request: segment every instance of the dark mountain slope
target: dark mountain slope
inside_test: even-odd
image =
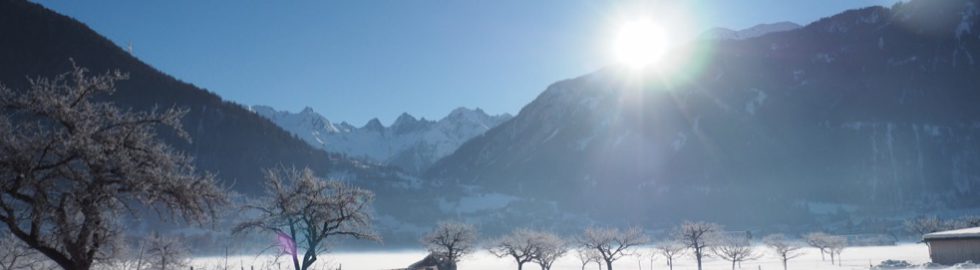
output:
[[[282,130],[268,120],[249,111],[240,105],[223,100],[215,94],[178,80],[157,70],[133,57],[113,43],[74,19],[58,14],[39,5],[25,1],[3,0],[0,5],[0,81],[14,89],[26,87],[28,77],[55,75],[71,69],[70,59],[96,73],[117,69],[130,74],[130,79],[119,83],[118,92],[110,98],[119,105],[140,110],[174,106],[189,108],[190,112],[184,119],[185,129],[192,135],[193,143],[188,143],[166,136],[177,148],[195,156],[199,168],[218,173],[220,178],[229,183],[234,183],[235,189],[247,193],[255,193],[262,189],[260,168],[267,168],[282,164],[311,167],[322,173],[344,171],[360,174],[367,180],[383,179],[392,172],[388,169],[369,166],[312,148],[302,141]]]
[[[581,212],[616,223],[663,224],[685,219],[707,219],[737,225],[820,223],[852,224],[861,216],[979,208],[980,204],[980,68],[980,27],[976,1],[919,1],[884,8],[876,7],[847,11],[794,30],[743,40],[700,40],[669,55],[685,55],[684,50],[694,51],[695,59],[676,63],[678,71],[664,75],[651,71],[640,79],[614,67],[552,85],[511,120],[470,141],[427,171],[426,176],[438,182],[471,184],[500,192],[553,199],[566,211]]]

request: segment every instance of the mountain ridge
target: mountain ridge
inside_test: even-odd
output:
[[[249,108],[254,112],[258,113],[312,145],[331,152],[341,153],[345,155],[397,167],[411,173],[418,173],[439,159],[451,153],[462,143],[511,118],[510,114],[488,115],[481,108],[470,109],[460,106],[452,111],[446,116],[438,120],[417,119],[406,112],[399,115],[390,126],[384,126],[377,118],[373,118],[360,128],[352,128],[338,127],[321,115],[308,107],[297,113],[278,110],[268,106],[257,105]]]
[[[784,21],[782,22],[757,24],[751,27],[739,30],[734,30],[721,27],[716,27],[708,30],[701,34],[699,38],[708,39],[737,40],[748,39],[758,37],[772,33],[789,31],[800,28],[803,26],[792,22]]]

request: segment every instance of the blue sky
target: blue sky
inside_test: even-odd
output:
[[[492,114],[517,112],[553,82],[585,74],[614,63],[609,55],[610,37],[624,17],[641,16],[656,18],[667,10],[684,14],[685,21],[662,22],[676,40],[684,40],[715,25],[739,30],[764,22],[793,21],[802,25],[847,9],[876,5],[889,6],[897,0],[817,0],[807,1],[765,0],[716,1],[474,0],[286,1],[80,1],[46,0],[40,4],[77,19],[124,47],[132,42],[135,56],[167,73],[245,105],[263,104],[296,112],[308,105],[335,122],[344,120],[360,126],[375,116],[387,125],[403,112],[430,119],[439,119],[458,106],[479,107]]]

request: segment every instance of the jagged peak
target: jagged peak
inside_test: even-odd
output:
[[[379,131],[383,132],[385,128],[378,118],[373,118],[367,122],[362,128],[363,129],[373,131]]]
[[[401,125],[399,124],[413,123],[418,121],[415,117],[411,115],[406,112],[401,113],[399,116],[393,124],[392,126]]]
[[[406,133],[418,130],[423,129],[430,123],[423,118],[422,120],[419,120],[407,113],[402,113],[390,127],[396,134]]]
[[[312,108],[308,106],[306,106],[299,112],[302,114],[316,114],[315,110]]]
[[[446,117],[460,117],[466,115],[470,115],[474,114],[478,116],[485,117],[489,116],[482,109],[478,107],[474,109],[470,109],[465,107],[457,107],[457,108],[450,112],[450,114]]]

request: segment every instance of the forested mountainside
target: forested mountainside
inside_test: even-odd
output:
[[[868,214],[910,214],[980,207],[980,105],[980,36],[976,1],[912,1],[889,7],[873,7],[847,11],[815,22],[798,29],[741,40],[703,39],[678,49],[671,55],[683,55],[685,50],[694,51],[694,62],[671,68],[681,70],[662,77],[652,70],[641,79],[615,67],[553,84],[511,120],[470,141],[427,171],[426,176],[438,182],[471,184],[504,193],[556,200],[560,209],[589,213],[596,218],[634,224],[669,223],[684,219],[705,219],[734,224],[836,224],[852,227]]]

